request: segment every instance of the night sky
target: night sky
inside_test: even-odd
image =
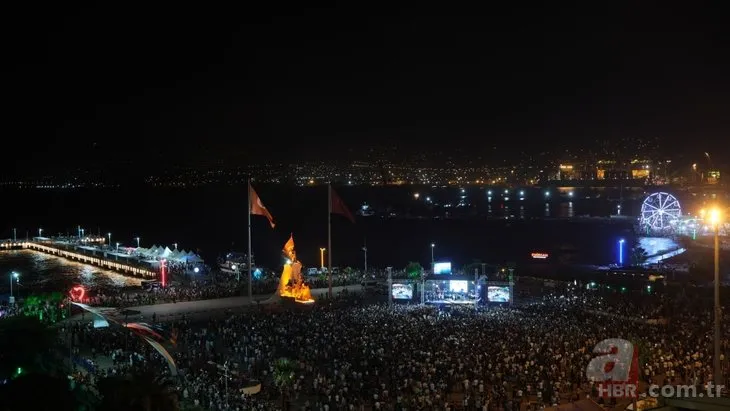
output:
[[[661,137],[664,146],[720,153],[730,134],[729,40],[724,13],[698,5],[696,9],[645,5],[620,8],[558,8],[553,4],[529,8],[497,9],[491,2],[475,10],[366,8],[310,9],[215,8],[200,2],[163,5],[108,3],[92,8],[49,8],[26,4],[4,11],[3,118],[4,143],[15,146],[3,168],[34,162],[55,166],[90,162],[144,166],[153,163],[193,162],[204,157],[247,161],[279,156],[283,150],[303,159],[337,155],[341,150],[390,143],[427,149],[446,149],[463,144],[477,151],[497,146],[506,150],[538,149],[630,137]]]

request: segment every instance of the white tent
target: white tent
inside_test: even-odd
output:
[[[195,263],[204,261],[200,258],[200,257],[191,251],[187,251],[183,250],[179,252],[179,254],[176,260],[183,262]]]
[[[186,261],[193,263],[198,263],[203,262],[202,258],[196,254],[189,252],[187,256]]]
[[[165,247],[165,249],[163,250],[160,251],[162,252],[158,255],[163,258],[168,258],[172,253],[172,251],[168,248],[170,247]]]

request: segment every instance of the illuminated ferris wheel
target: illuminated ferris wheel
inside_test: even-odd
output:
[[[681,207],[679,201],[671,194],[663,192],[657,192],[649,195],[642,204],[641,209],[641,218],[640,223],[644,228],[656,231],[663,231],[671,228],[674,223],[681,218]]]

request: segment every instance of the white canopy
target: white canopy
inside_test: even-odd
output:
[[[140,248],[136,250],[138,255],[148,262],[158,261],[163,258],[175,262],[183,262],[198,263],[204,261],[199,256],[191,251],[179,250],[172,250],[168,247],[153,245],[150,249]]]

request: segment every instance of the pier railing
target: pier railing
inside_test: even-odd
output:
[[[89,255],[63,249],[33,242],[26,241],[0,242],[0,250],[7,249],[28,249],[66,258],[70,260],[92,265],[130,275],[147,278],[157,278],[158,274],[156,272],[143,267],[137,267],[132,265],[111,260],[95,255]]]

